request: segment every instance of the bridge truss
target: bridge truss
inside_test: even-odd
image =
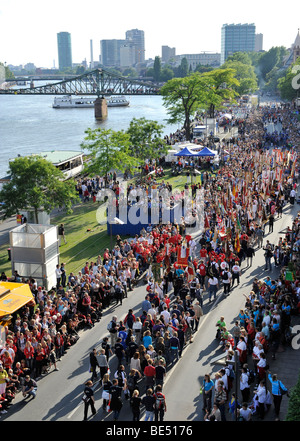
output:
[[[100,68],[84,74],[70,79],[42,86],[25,88],[0,90],[0,94],[45,95],[95,95],[99,96],[118,95],[158,95],[160,92],[158,87],[146,82],[142,82],[113,74],[103,69]]]

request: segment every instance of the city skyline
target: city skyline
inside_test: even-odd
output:
[[[78,8],[69,0],[62,2],[53,0],[47,9],[41,8],[38,0],[32,0],[29,4],[16,0],[0,5],[0,36],[2,43],[0,50],[0,62],[15,65],[23,65],[27,63],[34,63],[36,67],[52,68],[54,64],[58,68],[57,32],[70,32],[72,39],[72,53],[73,63],[80,63],[84,60],[90,63],[90,43],[92,39],[94,61],[98,61],[100,53],[100,41],[106,39],[123,39],[126,31],[133,29],[143,30],[145,34],[145,59],[161,56],[162,46],[175,47],[176,54],[208,52],[221,53],[221,29],[224,24],[252,23],[256,24],[256,33],[262,33],[264,37],[263,49],[268,50],[273,46],[284,46],[289,48],[294,41],[300,22],[296,12],[297,6],[295,1],[287,0],[284,10],[280,12],[257,0],[253,0],[250,10],[241,10],[241,3],[233,0],[230,5],[230,10],[226,10],[226,5],[219,0],[215,2],[213,11],[195,1],[191,0],[182,9],[182,3],[177,0],[161,2],[154,0],[149,8],[145,7],[141,11],[141,4],[136,0],[131,0],[130,5],[115,0],[113,14],[109,5],[93,1],[89,2],[89,8]]]

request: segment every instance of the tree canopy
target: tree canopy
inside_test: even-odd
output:
[[[3,205],[3,209],[5,217],[9,217],[23,210],[34,209],[36,223],[38,221],[38,212],[40,208],[49,213],[55,208],[65,206],[68,213],[72,213],[72,205],[78,198],[73,182],[63,180],[63,173],[58,169],[49,161],[37,155],[35,156],[19,157],[10,162],[8,173],[10,176],[10,181],[4,184],[0,193],[0,199]]]
[[[89,151],[90,158],[86,165],[86,172],[92,175],[96,175],[107,176],[110,171],[114,170],[118,170],[122,172],[127,169],[132,170],[138,163],[136,157],[132,156],[130,150],[129,151],[131,144],[129,135],[123,131],[115,131],[111,129],[104,129],[100,128],[94,129],[88,128],[85,132],[86,136],[81,144],[82,149]]]
[[[157,123],[157,121],[149,120],[143,117],[144,118],[133,118],[127,130],[127,134],[130,140],[130,144],[129,150],[134,157],[142,164],[146,159],[154,159],[160,157],[167,152],[167,147],[165,142],[162,138],[163,126]]]

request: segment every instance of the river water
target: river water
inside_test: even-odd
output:
[[[15,158],[18,154],[25,155],[44,151],[63,150],[81,150],[80,145],[85,136],[85,130],[89,128],[94,129],[99,127],[116,130],[127,129],[132,119],[144,117],[150,120],[154,120],[164,126],[163,134],[170,134],[178,129],[179,125],[167,125],[167,112],[163,105],[161,96],[130,96],[130,106],[124,107],[108,108],[108,116],[106,120],[101,122],[95,120],[93,108],[87,109],[52,109],[53,96],[30,95],[26,96],[18,95],[0,95],[0,151],[1,155],[0,166],[0,178],[7,174],[9,159]]]

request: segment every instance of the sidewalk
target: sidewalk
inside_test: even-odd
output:
[[[271,359],[269,363],[270,354],[266,355],[270,366],[271,374],[275,373],[289,391],[293,387],[295,386],[298,380],[300,369],[300,349],[293,349],[292,346],[284,346],[280,345],[275,360]],[[280,420],[284,420],[287,414],[289,402],[289,399],[286,395],[282,397],[280,416]],[[264,420],[267,421],[274,421],[275,417],[274,412],[274,406],[272,405],[271,409],[267,413]],[[296,316],[292,316],[291,326],[300,325],[300,315]],[[270,383],[267,379],[267,386],[270,391]],[[294,337],[297,334],[293,334]],[[300,342],[298,337],[298,343]]]

